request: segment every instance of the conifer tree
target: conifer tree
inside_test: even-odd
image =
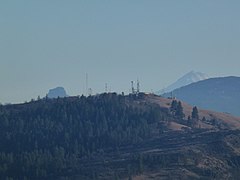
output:
[[[185,117],[185,114],[183,112],[183,108],[181,102],[179,101],[177,105],[177,107],[176,114],[175,114],[177,118],[181,119]]]
[[[194,108],[193,106],[192,115],[192,119],[197,119],[198,120],[199,119],[198,110],[196,106]]]

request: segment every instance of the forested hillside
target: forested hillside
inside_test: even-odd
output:
[[[162,110],[159,106],[150,105],[146,103],[138,103],[134,101],[134,97],[126,97],[113,93],[111,94],[103,94],[98,96],[62,98],[54,99],[45,99],[31,102],[26,104],[2,106],[0,108],[0,174],[1,178],[8,177],[23,179],[24,177],[32,179],[41,178],[55,178],[63,176],[71,176],[75,170],[77,172],[81,171],[81,165],[78,160],[84,158],[89,158],[96,153],[103,152],[107,149],[118,150],[118,148],[124,145],[135,144],[152,136],[154,131],[152,131],[153,125],[156,127],[156,123],[167,118],[167,112]]]
[[[207,178],[226,179],[239,177],[240,157],[240,131],[232,127],[239,119],[230,118],[222,122],[217,116],[200,117],[196,106],[189,117],[184,114],[186,105],[176,100],[166,99],[153,95],[144,94],[123,96],[115,93],[107,93],[98,95],[86,97],[71,97],[52,99],[45,98],[22,104],[0,106],[0,179],[27,179],[45,179],[56,180],[61,179],[68,180],[82,179],[86,180],[91,179],[156,179],[201,179]]]

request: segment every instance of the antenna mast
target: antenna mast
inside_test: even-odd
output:
[[[140,84],[138,79],[137,82],[137,92],[135,93],[139,94],[140,92]]]
[[[135,93],[134,86],[134,81],[131,81],[131,85],[132,93],[133,95]]]
[[[108,91],[108,87],[106,82],[105,84],[105,91],[107,94]]]
[[[86,73],[86,97],[88,94],[88,89],[89,91],[88,84],[88,73]]]
[[[92,92],[92,88],[89,88],[88,91],[88,96],[91,96],[93,91]]]

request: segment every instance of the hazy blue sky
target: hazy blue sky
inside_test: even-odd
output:
[[[130,81],[139,78],[142,90],[147,91],[152,90],[156,91],[170,84],[184,74],[192,70],[204,72],[212,76],[226,76],[231,75],[240,76],[240,0],[129,0],[87,0],[83,1],[79,0],[0,0],[0,102],[20,102],[45,95],[49,89],[58,86],[63,86],[71,96],[84,93],[85,85],[85,74],[88,73],[89,79],[89,86],[95,92],[104,92],[105,82],[110,86],[112,91],[123,92],[128,92],[130,88]]]

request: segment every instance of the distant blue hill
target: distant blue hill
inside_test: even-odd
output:
[[[50,98],[54,98],[63,97],[67,97],[68,96],[64,88],[62,87],[55,87],[57,88],[50,89],[47,95],[49,99]]]
[[[200,81],[180,88],[173,91],[173,95],[178,99],[182,100],[192,105],[194,105],[204,109],[207,109],[222,112],[229,113],[236,116],[240,116],[240,77],[236,77],[230,76],[232,77],[226,77],[212,78],[205,80]],[[162,95],[165,97],[170,97],[170,93],[166,93]]]

